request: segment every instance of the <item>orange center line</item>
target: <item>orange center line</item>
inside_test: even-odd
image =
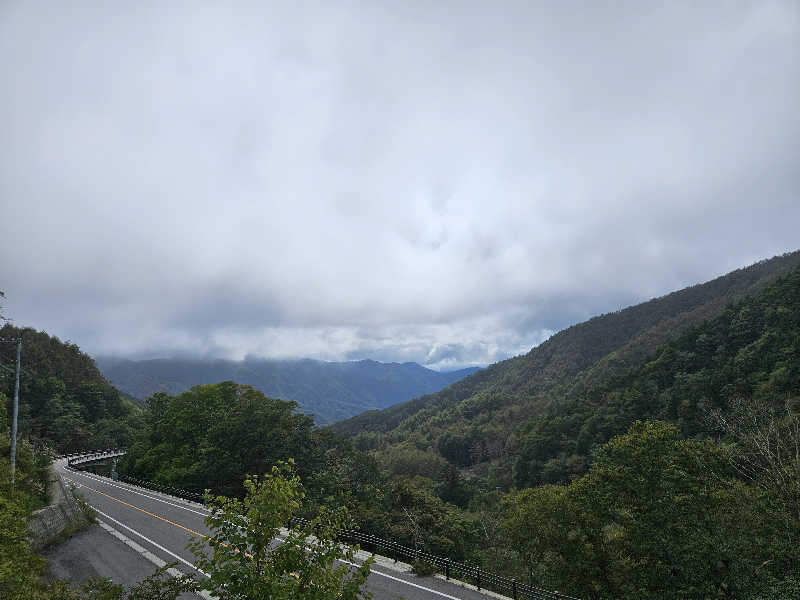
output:
[[[184,530],[192,534],[208,540],[210,536],[203,534],[185,526],[165,518],[161,516],[129,503],[103,492],[86,485],[84,483],[77,481],[65,476],[61,476],[65,479],[69,481],[110,499],[121,504],[139,511],[164,522]]]
[[[203,534],[185,526],[165,518],[161,516],[129,503],[103,492],[86,485],[83,483],[62,475],[63,478],[79,486],[83,487],[108,498],[114,501],[134,509],[174,526],[200,537],[204,539],[212,539],[209,535]],[[217,542],[224,547],[230,547],[229,543]],[[249,558],[253,558],[251,554],[245,552],[244,555]],[[234,551],[239,552],[239,550]]]
[[[129,507],[174,526],[182,529],[188,532],[205,539],[211,539],[209,535],[203,534],[185,526],[165,518],[161,516],[129,503],[103,492],[86,485],[83,483],[62,475],[64,479],[110,499],[121,504]],[[291,571],[290,575],[298,579],[300,575]],[[222,546],[230,548],[229,544],[222,542],[217,542]],[[245,552],[244,555],[249,558],[254,558],[250,553]],[[237,553],[240,551],[235,549]]]

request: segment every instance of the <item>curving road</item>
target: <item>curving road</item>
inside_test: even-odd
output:
[[[61,576],[59,569],[76,571],[82,568],[93,574],[111,577],[116,583],[131,584],[152,573],[157,565],[178,561],[176,569],[203,578],[193,565],[193,556],[185,547],[192,536],[206,536],[210,533],[204,522],[207,511],[200,505],[87,473],[68,470],[64,458],[54,463],[56,471],[66,483],[74,485],[96,511],[100,525],[74,538],[52,559],[54,575]],[[366,586],[377,600],[482,600],[497,596],[465,587],[456,582],[431,577],[419,578],[397,567],[389,560],[379,558],[373,567]]]

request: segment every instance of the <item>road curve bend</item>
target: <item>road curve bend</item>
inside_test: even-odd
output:
[[[203,521],[208,512],[202,505],[89,473],[68,469],[67,458],[54,461],[55,470],[65,483],[75,487],[97,513],[99,524],[106,535],[93,534],[92,545],[101,544],[101,548],[92,547],[92,551],[116,558],[115,564],[100,568],[115,572],[98,574],[112,577],[120,571],[142,572],[144,560],[151,563],[151,571],[165,563],[177,562],[176,570],[201,578],[205,576],[193,566],[194,556],[185,548],[191,537],[207,536],[211,533]],[[400,566],[396,567],[391,560],[378,558],[373,566],[366,585],[375,600],[483,600],[489,598],[504,598],[490,592],[479,592],[455,581],[446,581],[437,577],[418,578]],[[127,565],[116,564],[121,561],[131,563]],[[203,598],[211,598],[205,592]]]

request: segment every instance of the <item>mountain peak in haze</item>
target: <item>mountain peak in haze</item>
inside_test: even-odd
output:
[[[383,363],[370,359],[346,362],[328,362],[311,359],[270,360],[248,356],[245,360],[235,361],[220,359],[165,358],[142,360],[132,360],[113,357],[99,357],[95,361],[103,374],[121,390],[142,401],[156,392],[165,392],[172,395],[183,392],[195,385],[214,383],[229,380],[251,385],[268,396],[297,402],[301,411],[313,414],[318,425],[324,425],[368,410],[381,409],[423,395],[433,393],[477,371],[477,367],[448,372],[438,372],[413,362],[399,363]]]

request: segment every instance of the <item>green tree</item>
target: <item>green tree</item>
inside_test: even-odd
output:
[[[32,440],[39,448],[43,445],[61,453],[87,450],[93,435],[96,422],[111,419],[126,426],[118,428],[106,428],[95,440],[116,446],[126,443],[131,428],[136,424],[135,415],[140,411],[131,402],[122,398],[118,391],[103,378],[91,357],[85,354],[75,345],[30,328],[20,328],[0,323],[0,338],[23,338],[20,379],[19,436]],[[15,394],[14,366],[16,359],[16,348],[11,344],[0,344],[0,360],[6,368],[6,377],[0,377],[0,399],[5,405],[6,412],[10,410],[10,400]]]
[[[605,445],[589,473],[571,486],[570,495],[579,508],[582,522],[579,526],[586,538],[584,560],[595,567],[591,571],[596,587],[616,597],[631,597],[644,592],[664,598],[703,597],[707,595],[720,595],[730,588],[735,574],[731,568],[737,561],[730,544],[721,544],[724,535],[720,527],[734,507],[719,483],[709,485],[702,464],[713,464],[717,471],[721,469],[722,459],[710,443],[683,441],[676,427],[660,422],[636,422],[625,435],[618,436]]]
[[[568,496],[568,487],[559,485],[545,485],[534,488],[530,488],[513,495],[507,500],[506,517],[503,525],[512,547],[516,549],[520,559],[519,567],[526,570],[530,585],[544,585],[558,587],[561,582],[558,575],[565,570],[564,560],[575,550],[571,546],[578,541],[574,535],[575,509]]]
[[[625,435],[617,436],[601,448],[588,474],[566,486],[545,486],[521,492],[510,499],[506,528],[518,546],[522,563],[531,562],[531,572],[547,585],[584,598],[746,598],[775,593],[780,582],[792,583],[781,550],[775,543],[778,528],[766,509],[769,501],[758,489],[736,480],[721,447],[711,441],[683,440],[677,427],[663,422],[635,422]]]
[[[9,429],[9,422],[8,411],[6,407],[7,399],[4,393],[0,391],[0,435],[7,434]]]
[[[31,551],[28,543],[26,521],[27,512],[20,503],[0,495],[0,530],[2,534],[0,538],[0,598],[12,600],[23,600],[31,598],[39,576],[43,572],[45,561]]]
[[[272,472],[262,477],[248,476],[244,483],[246,494],[244,500],[205,494],[211,513],[205,520],[214,533],[210,538],[193,540],[189,547],[196,557],[195,566],[210,575],[205,587],[222,600],[317,600],[370,598],[371,594],[361,589],[370,571],[371,559],[353,570],[344,561],[352,562],[357,548],[346,547],[337,542],[337,538],[348,522],[347,509],[329,510],[322,508],[318,516],[305,526],[293,527],[282,541],[276,544],[283,526],[300,510],[304,495],[299,477],[294,472],[293,461],[273,467]]]
[[[222,495],[241,496],[244,491],[241,484],[247,473],[265,473],[279,461],[292,457],[297,460],[298,468],[304,479],[310,476],[318,465],[322,452],[315,439],[313,421],[306,415],[294,413],[295,403],[269,398],[251,387],[230,382],[197,386],[175,397],[157,394],[149,400],[144,427],[135,438],[120,466],[120,472],[197,492],[209,488]]]
[[[792,570],[795,578],[800,582],[800,490],[800,409],[797,398],[787,400],[783,410],[779,410],[769,403],[753,399],[735,398],[731,400],[732,411],[728,414],[715,410],[709,415],[730,442],[725,448],[728,461],[739,476],[762,493],[765,515],[771,518],[775,526],[773,545],[776,551],[771,564],[785,565],[785,570]]]

